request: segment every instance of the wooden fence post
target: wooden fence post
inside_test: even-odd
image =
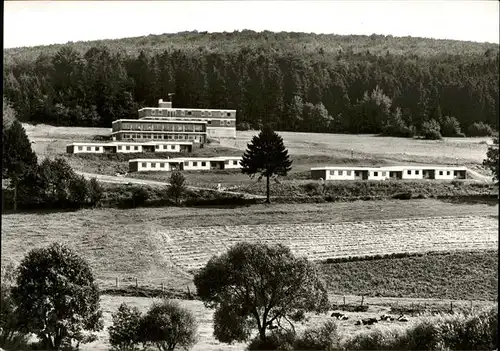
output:
[[[345,296],[343,296],[343,305],[345,309],[346,304],[345,300]]]
[[[364,298],[363,294],[362,296],[361,302],[361,306],[363,306]]]
[[[450,304],[450,308],[452,314],[453,312],[453,302],[451,301]]]
[[[139,279],[135,278],[135,283],[136,289],[138,286],[138,280]]]
[[[116,277],[115,280],[116,287],[118,287],[118,277]]]

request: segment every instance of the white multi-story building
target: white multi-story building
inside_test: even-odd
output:
[[[198,145],[203,145],[206,141],[206,121],[182,120],[148,120],[126,119],[120,119],[112,122],[112,139],[118,141],[145,141],[164,140],[191,141]]]
[[[164,102],[161,98],[157,107],[146,107],[138,110],[139,120],[149,120],[192,121],[202,121],[206,122],[206,132],[208,138],[236,138],[236,110],[230,109],[205,109],[172,107],[172,102]]]

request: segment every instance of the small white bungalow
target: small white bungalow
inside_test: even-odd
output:
[[[311,179],[338,180],[376,180],[399,179],[405,179],[409,180],[424,179],[450,180],[457,179],[466,179],[467,168],[462,166],[421,165],[404,165],[400,166],[369,167],[361,166],[339,166],[319,167],[311,168]]]
[[[154,171],[194,170],[213,170],[234,169],[241,168],[240,162],[242,157],[198,157],[196,158],[182,158],[160,159],[137,159],[129,160],[129,172]]]
[[[176,142],[119,142],[97,143],[91,143],[77,142],[67,145],[67,153],[77,154],[86,153],[132,153],[155,152],[168,152],[177,153],[183,151],[192,152],[193,142],[188,142],[178,141]]]

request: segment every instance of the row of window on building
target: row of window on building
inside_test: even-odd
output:
[[[346,171],[345,175],[349,176],[351,175],[351,171],[349,170],[345,171],[341,170],[335,170],[330,174],[335,175],[344,175],[344,171],[345,173]],[[378,171],[374,171],[373,174],[375,176],[379,176],[379,173],[381,173],[381,176],[387,176],[388,171],[381,171],[383,172]],[[437,173],[440,175],[444,175],[444,172],[446,172],[446,175],[451,175],[451,171],[442,171],[442,170]],[[420,171],[418,170],[414,170],[414,174],[416,175],[420,175]],[[361,171],[355,171],[355,176],[360,176]],[[407,174],[410,175],[412,174],[412,170],[407,170]],[[455,170],[454,174],[456,175],[457,173]]]
[[[226,126],[231,127],[235,127],[235,123],[234,120],[226,120],[220,119],[222,120],[217,120],[215,121],[220,124],[218,125],[222,127]],[[203,118],[186,118],[181,120],[190,121],[197,121],[206,122],[209,126],[213,124],[211,119]],[[140,118],[141,121],[158,120],[169,121],[173,121],[162,117],[155,117],[147,116],[149,117],[144,117]],[[215,126],[217,126],[216,123]]]
[[[190,166],[197,167],[199,162],[201,166],[201,167],[205,167],[207,165],[207,161],[185,161],[183,166]],[[158,162],[151,162],[150,165],[151,168],[156,168],[157,163],[158,164],[160,168],[165,168],[166,163]],[[229,165],[231,164],[234,165],[238,165],[238,160],[230,160],[224,162]],[[142,162],[141,165],[143,168],[147,168],[147,162]]]
[[[147,113],[149,112],[151,116],[160,116],[173,117],[182,116],[180,117],[189,116],[193,116],[193,111],[189,110],[168,110],[160,108],[148,108],[148,109],[141,110]],[[233,113],[225,111],[200,111],[200,116],[215,117],[231,117]]]
[[[94,147],[90,146],[79,146],[77,147],[79,151],[84,151],[82,150],[91,151],[99,151],[103,149],[103,147],[97,146]]]
[[[123,123],[120,130],[133,130],[156,131],[168,131],[191,132],[203,132],[203,125],[197,125],[171,124],[161,124],[127,123]]]
[[[184,134],[137,134],[123,133],[123,138],[126,139],[144,139],[167,140],[200,140],[200,137],[198,135]]]
[[[91,151],[99,151],[103,150],[103,146],[78,146],[78,151],[84,151],[82,150]],[[139,146],[122,145],[118,145],[116,150],[133,150],[137,151],[139,150]],[[164,150],[176,150],[176,146],[174,145],[155,145],[155,149],[159,150],[163,149]]]

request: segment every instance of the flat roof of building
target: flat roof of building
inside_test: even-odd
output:
[[[230,120],[236,120],[236,117],[232,116],[231,117],[225,116],[199,116],[201,117],[195,116],[147,116],[143,117],[140,117],[139,120],[176,120],[176,119],[184,121],[185,120],[215,120],[219,119]]]
[[[190,141],[158,141],[132,142],[110,141],[112,142],[97,143],[91,142],[85,143],[87,142],[74,142],[70,144],[67,144],[67,146],[105,146],[138,145],[147,145],[151,146],[158,145],[191,145],[194,143]]]
[[[181,110],[200,111],[206,111],[225,112],[235,112],[238,110],[234,109],[208,109],[192,108],[188,108],[182,107],[184,108],[178,107],[145,107],[140,109],[137,111],[147,110],[145,109],[165,110]]]
[[[220,156],[218,157],[189,157],[161,159],[133,159],[129,160],[129,164],[131,162],[176,162],[197,161],[219,161],[234,160],[238,160],[242,158],[239,156]]]
[[[164,135],[172,134],[170,135],[178,134],[182,134],[203,135],[207,135],[206,131],[195,131],[191,132],[181,131],[161,131],[141,130],[119,130],[121,131],[112,132],[111,135],[119,134],[120,133],[142,133],[161,134],[166,134]]]
[[[447,169],[464,170],[468,169],[464,166],[442,165],[406,165],[384,166],[355,166],[357,165],[349,166],[342,165],[340,166],[333,166],[313,167],[309,170],[390,170],[395,171],[412,169],[418,169],[416,170],[425,169]]]
[[[119,119],[112,122],[113,124],[119,122],[150,122],[153,120],[135,119]],[[187,124],[205,124],[208,122],[204,121],[196,120],[197,121],[185,120],[180,120],[180,123],[181,122]],[[171,120],[160,120],[161,122],[174,123],[178,123],[179,121]]]

